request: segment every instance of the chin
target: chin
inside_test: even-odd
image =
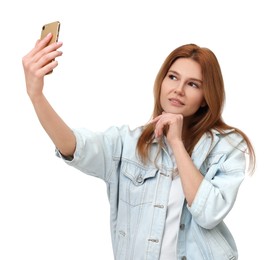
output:
[[[180,114],[184,116],[185,116],[185,113],[180,111],[176,109],[167,109],[162,111],[166,112],[165,113]]]

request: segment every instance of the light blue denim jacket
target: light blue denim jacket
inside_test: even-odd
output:
[[[147,165],[142,164],[136,154],[136,145],[141,132],[142,128],[130,130],[128,126],[112,127],[102,133],[97,133],[84,129],[73,129],[77,141],[76,150],[72,160],[63,159],[70,165],[85,173],[102,179],[106,182],[110,207],[110,219],[112,243],[114,254],[116,260],[157,260],[159,257],[163,234],[170,188],[172,179],[173,164],[166,148],[162,149],[154,164],[155,159],[158,153],[158,143],[154,142],[151,150],[150,157],[152,162]],[[243,138],[232,130],[224,137],[214,130],[212,139],[210,134],[204,134],[194,149],[192,159],[195,165],[205,177],[202,182],[190,208],[185,201],[183,206],[177,245],[177,260],[233,260],[237,259],[237,249],[233,238],[223,221],[225,217],[231,209],[235,201],[239,187],[244,178],[245,166],[245,156],[244,152],[245,146]],[[61,157],[57,150],[57,155]]]

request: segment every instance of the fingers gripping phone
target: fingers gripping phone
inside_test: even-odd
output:
[[[58,21],[56,21],[54,22],[42,25],[41,35],[40,39],[42,39],[48,35],[50,32],[52,35],[52,37],[50,41],[47,45],[49,45],[53,43],[58,41],[60,26],[60,22]],[[46,74],[49,74],[53,72],[54,71],[51,71]]]
[[[48,45],[54,42],[56,42],[58,41],[60,26],[60,22],[58,21],[54,21],[56,22],[49,23],[42,26],[41,36],[41,40],[42,39],[48,35],[50,33],[52,33],[52,38]]]

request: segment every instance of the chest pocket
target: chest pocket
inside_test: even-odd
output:
[[[157,180],[156,175],[158,170],[155,168],[150,168],[146,169],[135,164],[130,162],[122,162],[121,168],[120,185],[120,200],[132,206],[137,206],[153,202],[154,192],[156,188]]]

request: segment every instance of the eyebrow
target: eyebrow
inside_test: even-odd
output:
[[[203,81],[202,80],[195,78],[189,78],[189,80],[200,82],[202,85]],[[172,70],[169,70],[168,73],[173,73],[179,76],[181,75],[176,71]]]

